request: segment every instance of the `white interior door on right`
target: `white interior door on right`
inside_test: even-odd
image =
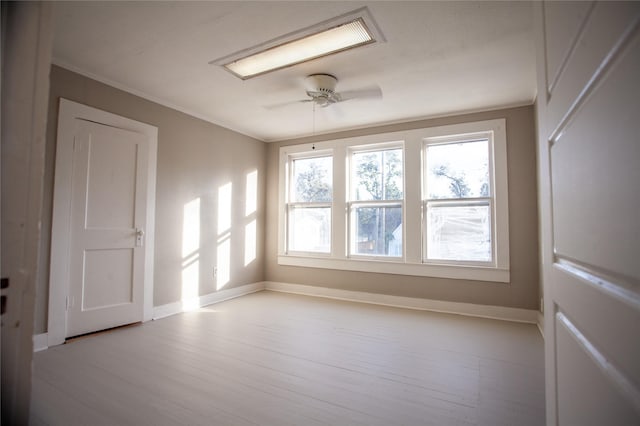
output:
[[[535,3],[537,42],[538,88],[537,104],[541,238],[545,309],[544,323],[547,425],[640,425],[640,2],[546,2]]]

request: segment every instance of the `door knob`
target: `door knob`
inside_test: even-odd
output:
[[[143,242],[144,232],[142,228],[136,228],[136,246],[139,247],[143,245]]]

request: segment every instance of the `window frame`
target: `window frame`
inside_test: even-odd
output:
[[[360,208],[375,208],[399,206],[401,209],[402,223],[404,223],[405,202],[404,204],[405,194],[404,152],[404,141],[400,140],[373,144],[351,146],[347,150],[348,159],[347,164],[347,199],[346,204],[347,210],[347,249],[348,257],[353,259],[376,260],[394,261],[395,260],[404,260],[405,249],[404,248],[404,237],[405,227],[402,228],[402,256],[397,256],[366,254],[360,254],[355,252],[355,244],[357,239],[355,221],[355,209]],[[392,150],[400,149],[402,166],[402,191],[403,195],[402,199],[396,200],[356,200],[354,182],[354,168],[353,159],[355,154],[364,153],[371,153]]]
[[[424,213],[422,226],[423,232],[423,255],[422,262],[426,264],[443,265],[497,267],[496,227],[495,178],[494,155],[494,136],[492,131],[486,131],[452,136],[424,138],[423,143],[423,158],[422,183],[423,187],[422,208]],[[467,206],[488,206],[490,213],[491,257],[490,261],[455,260],[451,259],[428,259],[428,230],[428,219],[429,205],[458,207]],[[430,198],[428,194],[428,171],[426,167],[428,160],[428,147],[433,146],[438,146],[469,143],[487,140],[490,195],[486,197],[436,198]]]
[[[333,248],[332,230],[333,228],[333,219],[332,215],[333,209],[334,188],[333,175],[331,184],[332,188],[332,201],[320,202],[292,201],[294,189],[291,184],[293,181],[294,168],[292,165],[294,161],[330,157],[332,160],[332,167],[331,174],[333,171],[333,150],[322,150],[316,151],[314,150],[310,153],[298,153],[289,155],[287,160],[286,173],[286,187],[285,204],[286,208],[285,217],[285,253],[293,255],[298,255],[328,257],[332,256]],[[291,212],[297,208],[303,209],[308,208],[330,208],[330,219],[329,252],[312,251],[294,250],[290,248],[290,239]]]
[[[279,265],[380,273],[506,283],[510,282],[509,261],[509,234],[506,141],[506,119],[490,120],[370,135],[303,144],[281,146],[280,151],[279,169],[278,250],[277,261]],[[424,182],[425,155],[424,140],[430,138],[455,136],[493,131],[494,184],[491,189],[495,192],[495,216],[496,228],[491,230],[495,235],[496,252],[495,265],[424,263],[425,252],[423,223],[426,210],[423,205],[425,187]],[[403,258],[349,256],[350,232],[348,203],[350,196],[349,150],[363,150],[370,146],[396,142],[403,143],[403,174],[404,180],[403,203]],[[327,255],[315,253],[286,253],[286,227],[285,215],[287,179],[286,175],[288,159],[291,155],[305,155],[330,150],[333,154],[333,203],[331,221],[331,253]]]

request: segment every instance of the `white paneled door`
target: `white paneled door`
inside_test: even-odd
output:
[[[536,4],[538,83],[537,103],[542,255],[544,285],[547,425],[640,425],[640,70],[640,2],[546,2]]]
[[[153,287],[153,256],[157,135],[156,127],[60,98],[55,172],[50,269],[48,346],[61,344],[68,337],[151,319]]]
[[[88,121],[77,119],[73,151],[73,173],[70,248],[70,284],[68,300],[67,337],[143,320],[144,239],[146,210],[146,171],[148,144],[146,137],[139,133]]]

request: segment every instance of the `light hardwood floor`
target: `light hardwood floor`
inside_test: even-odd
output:
[[[263,291],[195,311],[82,339],[35,354],[31,414],[32,425],[457,425],[544,425],[543,340],[534,325],[363,304]]]

